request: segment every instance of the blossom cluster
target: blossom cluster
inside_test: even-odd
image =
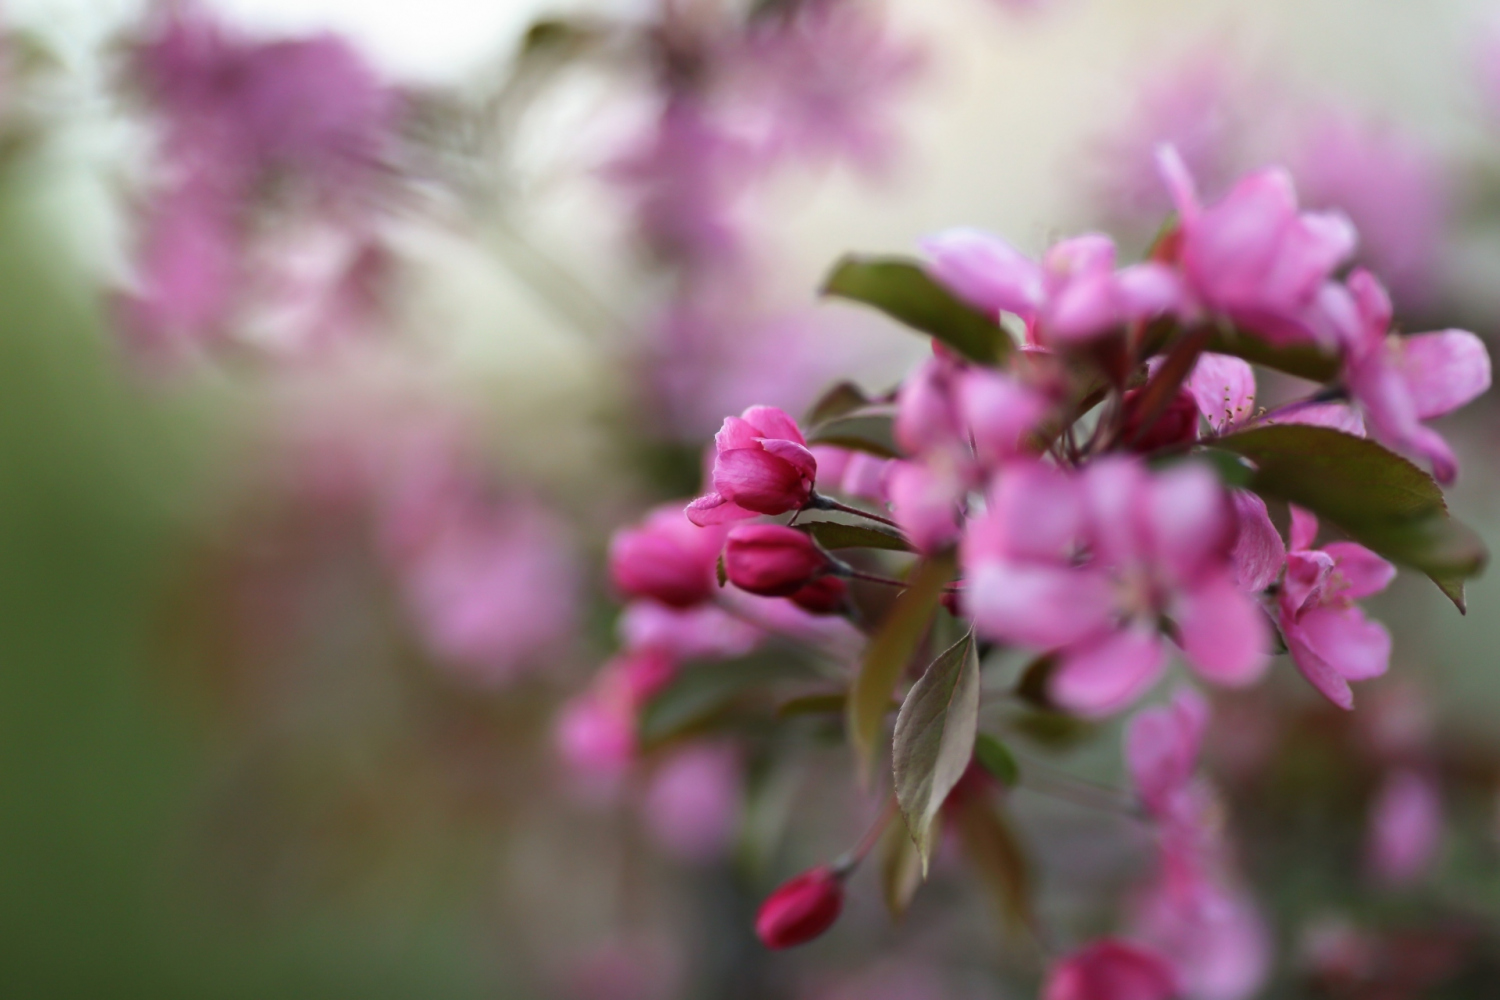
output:
[[[805,429],[778,408],[759,405],[723,420],[704,493],[681,509],[665,507],[615,537],[610,566],[617,591],[635,600],[624,619],[628,651],[603,671],[589,704],[612,717],[611,760],[628,759],[632,721],[681,661],[743,654],[758,638],[745,624],[745,594],[790,616],[854,621],[868,632],[844,708],[851,739],[879,728],[899,676],[875,676],[886,657],[909,661],[926,630],[967,636],[931,663],[907,693],[894,732],[894,801],[920,852],[943,799],[969,786],[981,689],[964,663],[1001,648],[1031,660],[1012,696],[1091,720],[1133,708],[1164,678],[1175,652],[1200,681],[1225,689],[1257,684],[1281,648],[1318,693],[1345,710],[1354,707],[1351,685],[1387,672],[1392,637],[1356,603],[1387,588],[1400,562],[1426,572],[1462,607],[1462,579],[1481,568],[1484,549],[1443,507],[1440,488],[1458,475],[1453,449],[1428,422],[1468,403],[1490,387],[1490,358],[1480,338],[1460,329],[1407,335],[1393,329],[1390,299],[1373,273],[1348,268],[1358,235],[1341,213],[1302,211],[1287,173],[1271,168],[1246,176],[1220,200],[1203,203],[1182,160],[1167,146],[1158,161],[1177,210],[1142,263],[1121,264],[1111,239],[1094,233],[1059,241],[1037,261],[988,233],[958,229],[925,240],[920,262],[846,260],[829,280],[828,293],[872,305],[934,337],[933,355],[891,393],[872,399],[847,384],[828,394]],[[1139,807],[1158,830],[1159,876],[1138,895],[1126,939],[1097,942],[1055,965],[1046,997],[1248,997],[1264,978],[1270,940],[1239,880],[1210,789],[1193,776],[1209,702],[1187,688],[1167,707],[1146,709],[1131,723],[1126,749]],[[801,944],[836,920],[843,879],[864,854],[860,851],[791,882],[769,900],[757,928],[768,946]],[[864,598],[873,587],[896,591],[896,610],[874,622]],[[1272,409],[1257,404],[1257,368],[1283,373]],[[1386,812],[1416,816],[1419,793],[1393,784]],[[569,746],[585,747],[585,728],[576,705],[562,725]],[[946,700],[934,715],[924,701],[939,684]],[[893,557],[909,561],[909,573],[885,569]],[[901,638],[904,612],[919,622]],[[865,548],[846,560],[830,549]]]

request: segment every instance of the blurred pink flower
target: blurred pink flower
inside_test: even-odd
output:
[[[939,452],[922,462],[896,461],[887,472],[886,489],[893,518],[916,548],[923,553],[940,552],[957,544],[963,533],[961,505],[970,488],[970,473],[951,454]]]
[[[1491,361],[1485,344],[1471,332],[1456,329],[1406,336],[1394,335],[1391,330],[1392,307],[1386,291],[1373,276],[1363,269],[1353,272],[1345,286],[1332,286],[1323,298],[1324,309],[1338,335],[1345,354],[1345,381],[1373,436],[1392,447],[1422,456],[1432,464],[1435,478],[1447,484],[1457,475],[1456,458],[1444,439],[1421,421],[1447,414],[1480,396],[1491,384]]]
[[[745,655],[754,649],[765,636],[762,630],[715,605],[704,604],[688,609],[676,609],[648,600],[637,600],[628,605],[618,621],[617,632],[625,649],[650,649],[660,651],[679,661],[727,659]]]
[[[897,460],[881,458],[870,454],[826,445],[818,445],[811,448],[818,464],[820,482],[825,490],[840,493],[849,499],[859,499],[881,504],[888,501],[888,477]]]
[[[1438,788],[1430,776],[1410,768],[1402,768],[1392,772],[1384,779],[1377,792],[1370,812],[1367,851],[1368,862],[1375,875],[1385,884],[1395,886],[1408,885],[1418,880],[1430,869],[1440,845],[1443,827],[1442,808]]]
[[[715,567],[723,546],[725,531],[720,527],[699,527],[686,520],[680,502],[656,507],[640,524],[617,530],[611,540],[609,550],[609,572],[615,588],[624,596],[650,598],[672,607],[687,608],[711,599],[716,590]]]
[[[779,514],[801,508],[810,498],[816,474],[816,462],[794,420],[778,408],[752,405],[739,417],[727,417],[715,438],[716,454],[712,469],[712,491],[688,504],[687,516],[694,524],[707,525],[754,517],[758,514]]]
[[[675,677],[679,668],[677,661],[659,650],[645,649],[620,654],[602,666],[590,687],[564,705],[556,721],[555,743],[564,762],[578,777],[606,781],[617,779],[634,761],[637,749],[636,729],[640,710]]]
[[[1383,591],[1395,576],[1394,566],[1354,542],[1333,542],[1320,549],[1311,548],[1318,532],[1317,517],[1294,505],[1291,510],[1291,543],[1287,553],[1285,578],[1279,597],[1279,623],[1295,665],[1318,691],[1339,707],[1352,709],[1353,695],[1348,682],[1376,677],[1387,671],[1391,646],[1390,634],[1380,622],[1369,621],[1352,601]]]
[[[1307,124],[1303,138],[1290,166],[1308,207],[1341,210],[1347,214],[1360,233],[1359,260],[1375,272],[1409,305],[1421,306],[1431,301],[1446,222],[1448,199],[1447,181],[1437,156],[1413,136],[1391,127],[1377,127],[1344,114],[1325,113]]]
[[[1049,971],[1041,995],[1041,1000],[1173,1000],[1180,995],[1172,968],[1156,952],[1122,941],[1105,938],[1071,953],[1056,962]]]
[[[705,862],[721,858],[731,847],[738,825],[741,808],[742,783],[740,758],[733,747],[718,745],[696,745],[681,750],[662,763],[652,776],[641,807],[645,824],[658,844],[671,853],[687,861]]]

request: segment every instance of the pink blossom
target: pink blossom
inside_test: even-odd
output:
[[[1023,319],[1034,342],[1054,347],[1087,341],[1136,321],[1174,311],[1182,298],[1179,280],[1170,268],[1152,261],[1116,270],[1114,242],[1101,234],[1087,234],[1059,242],[1049,249],[1039,265],[997,237],[974,230],[948,230],[922,242],[932,276],[966,301],[990,314],[1011,313]]]
[[[1132,781],[1136,787],[1147,810],[1158,819],[1180,818],[1187,810],[1184,800],[1192,783],[1210,711],[1207,701],[1191,688],[1183,687],[1177,691],[1169,705],[1147,709],[1137,714],[1131,721],[1126,734],[1125,754]]]
[[[687,519],[701,526],[754,517],[758,514],[778,514],[801,508],[810,499],[818,465],[795,421],[775,407],[751,406],[739,417],[727,417],[715,438],[716,453],[712,474],[712,491],[688,504]]]
[[[818,464],[819,478],[825,489],[842,494],[850,499],[860,499],[883,504],[888,500],[887,477],[896,460],[827,445],[818,445],[811,448]]]
[[[892,102],[913,80],[924,62],[920,50],[895,38],[877,11],[867,5],[849,0],[809,0],[754,20],[745,46],[743,69],[746,85],[740,110],[763,122],[762,155],[772,157],[796,154],[815,160],[842,158],[857,166],[878,170],[888,164],[897,143],[890,113]]]
[[[1270,587],[1280,575],[1286,559],[1286,545],[1271,521],[1264,501],[1252,492],[1232,489],[1231,494],[1239,527],[1232,559],[1237,585],[1247,593],[1258,593]]]
[[[1201,355],[1185,384],[1197,404],[1199,410],[1214,432],[1221,434],[1226,433],[1249,422],[1255,412],[1256,383],[1251,366],[1239,358],[1207,352]]]
[[[1157,621],[1163,614],[1176,624],[1176,637],[1190,664],[1209,680],[1230,685],[1249,684],[1266,666],[1269,625],[1252,599],[1236,587],[1229,558],[1237,534],[1233,506],[1210,470],[1184,465],[1154,476],[1134,459],[1118,456],[1098,461],[1079,474],[1036,465],[1012,464],[998,478],[985,515],[972,523],[961,547],[965,577],[964,604],[981,635],[1060,654],[1051,693],[1061,706],[1088,715],[1107,715],[1130,704],[1159,678],[1167,663]]]
[[[1260,992],[1271,968],[1271,939],[1264,918],[1248,895],[1205,882],[1194,888],[1162,879],[1136,900],[1131,933],[1159,950],[1169,961],[1182,988],[1182,995],[1191,1000],[1249,1000]]]
[[[724,561],[729,581],[747,592],[764,596],[786,597],[796,593],[816,578],[831,571],[833,566],[828,556],[807,533],[773,523],[738,526],[730,530],[724,546]]]
[[[970,477],[967,470],[949,455],[939,455],[925,462],[896,461],[887,473],[886,486],[893,517],[917,550],[928,553],[939,552],[956,544],[962,533],[961,505],[968,492]]]
[[[721,858],[731,845],[739,821],[742,779],[739,757],[731,746],[695,745],[678,752],[662,763],[652,776],[641,808],[647,828],[657,842],[669,852],[687,861],[704,862]]]
[[[617,624],[617,632],[622,645],[629,650],[656,650],[678,661],[730,659],[745,655],[755,649],[766,635],[762,629],[713,604],[701,604],[688,609],[672,608],[650,600],[636,600],[626,607]]]
[[[674,678],[678,670],[677,662],[659,650],[645,649],[616,656],[602,667],[588,690],[572,699],[563,709],[557,720],[555,734],[556,745],[565,763],[580,776],[612,780],[620,776],[634,760],[637,748],[636,727],[640,710]]]
[[[1202,308],[1221,313],[1236,323],[1275,343],[1313,340],[1318,336],[1308,315],[1322,287],[1355,249],[1356,235],[1351,223],[1339,213],[1299,213],[1293,182],[1284,169],[1265,169],[1242,178],[1225,198],[1207,207],[1200,205],[1195,183],[1178,153],[1169,146],[1159,151],[1159,164],[1180,216],[1180,226],[1176,239],[1176,257],[1190,294]]]
[[[1441,804],[1437,787],[1430,776],[1409,768],[1394,770],[1385,778],[1376,794],[1370,815],[1367,854],[1370,866],[1380,880],[1389,885],[1406,885],[1416,881],[1430,868],[1440,845],[1443,824]]]
[[[1377,127],[1344,114],[1324,113],[1308,124],[1292,169],[1308,206],[1344,210],[1360,232],[1360,260],[1383,277],[1402,299],[1420,304],[1430,300],[1445,228],[1448,194],[1442,166],[1433,152],[1415,138],[1392,127]]]
[[[1358,270],[1349,277],[1346,290],[1336,287],[1324,298],[1324,305],[1344,348],[1346,384],[1374,437],[1395,448],[1416,454],[1432,463],[1435,477],[1444,483],[1454,480],[1457,470],[1455,455],[1441,436],[1421,422],[1461,408],[1488,389],[1491,382],[1490,358],[1482,341],[1471,332],[1453,329],[1409,336],[1391,334],[1391,303],[1382,285],[1366,271]]]
[[[1049,972],[1041,994],[1042,1000],[1174,1000],[1180,995],[1173,970],[1159,954],[1149,949],[1107,937],[1065,956],[1055,964]]]
[[[1348,682],[1377,677],[1387,671],[1392,639],[1383,625],[1368,620],[1353,601],[1383,591],[1394,577],[1395,567],[1362,546],[1351,542],[1333,542],[1321,549],[1312,548],[1319,527],[1315,515],[1293,505],[1290,544],[1286,562],[1286,574],[1279,597],[1279,622],[1294,663],[1316,689],[1341,708],[1352,709],[1353,697]]]
[[[715,568],[726,534],[722,527],[698,527],[685,519],[680,504],[669,504],[654,509],[639,525],[617,531],[611,540],[609,552],[609,571],[615,587],[627,597],[647,597],[673,607],[687,608],[708,600],[716,591]]]

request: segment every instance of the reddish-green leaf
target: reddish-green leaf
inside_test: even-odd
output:
[[[867,548],[891,551],[911,552],[913,547],[898,531],[872,524],[868,525],[834,521],[803,521],[797,526],[809,532],[823,548],[832,550],[855,548]]]
[[[830,420],[844,416],[867,406],[872,402],[856,384],[848,381],[841,381],[829,388],[807,411],[802,422],[803,426],[812,427]]]
[[[1232,329],[1216,329],[1207,343],[1206,351],[1238,357],[1253,364],[1280,371],[1315,382],[1328,382],[1338,375],[1341,366],[1338,358],[1311,345],[1273,346],[1261,339],[1245,332]]]
[[[879,854],[882,894],[889,913],[896,919],[902,918],[923,879],[923,865],[921,857],[904,824],[898,820],[888,824],[882,834],[878,849]]]
[[[936,658],[908,694],[896,719],[893,746],[894,783],[896,798],[921,859],[924,876],[934,841],[932,824],[948,795],[963,775],[973,755],[980,700],[979,666],[973,637],[970,633]]]

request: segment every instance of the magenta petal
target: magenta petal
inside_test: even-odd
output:
[[[1447,330],[1401,338],[1398,342],[1402,356],[1401,368],[1418,417],[1424,419],[1437,417],[1463,406],[1485,392],[1491,386],[1491,361],[1483,341],[1466,330]]]
[[[1158,474],[1150,481],[1148,514],[1156,559],[1180,580],[1192,579],[1205,564],[1216,561],[1232,545],[1237,525],[1233,508],[1220,481],[1207,467],[1196,463],[1185,463]]]
[[[1341,578],[1342,588],[1336,591],[1336,596],[1351,599],[1358,599],[1383,591],[1395,577],[1396,571],[1394,566],[1365,547],[1353,542],[1332,542],[1322,549],[1335,560],[1334,571]]]
[[[1238,536],[1232,555],[1232,561],[1237,584],[1243,590],[1250,593],[1259,593],[1271,585],[1280,573],[1286,558],[1285,544],[1271,521],[1264,500],[1249,491],[1235,490],[1230,493],[1238,520]]]
[[[758,429],[740,417],[729,416],[725,418],[720,430],[715,434],[715,446],[718,453],[735,449],[756,447],[761,435]]]
[[[1323,606],[1304,611],[1298,618],[1298,627],[1306,646],[1315,651],[1321,660],[1345,679],[1353,681],[1364,680],[1382,675],[1388,670],[1392,639],[1387,629],[1378,622],[1369,620],[1358,607]]]
[[[761,443],[762,450],[786,462],[796,469],[800,476],[812,484],[817,478],[817,460],[811,450],[804,445],[791,440],[766,438]]]
[[[801,445],[805,445],[805,440],[795,421],[781,409],[773,406],[758,405],[747,408],[742,415],[743,420],[756,429],[760,436],[769,439],[783,439]]]
[[[952,229],[922,241],[921,248],[931,260],[927,268],[932,277],[966,302],[990,313],[1009,312],[1028,317],[1035,313],[1043,299],[1042,271],[1039,265],[999,238],[974,229]]]
[[[1056,672],[1052,677],[1049,695],[1060,707],[1088,717],[1104,717],[1126,708],[1154,685],[1166,668],[1166,655],[1159,635],[1148,627],[1137,625],[1107,633],[1102,637],[1064,651]]]
[[[715,462],[713,477],[715,487],[721,495],[748,510],[763,514],[777,514],[800,508],[807,498],[811,486],[800,470],[785,460],[759,448],[746,448],[721,452]]]
[[[720,494],[715,492],[700,497],[688,504],[684,511],[688,520],[700,527],[706,527],[757,516],[756,512],[748,510],[730,501]]]
[[[1252,683],[1262,675],[1269,661],[1270,629],[1268,620],[1255,601],[1239,589],[1226,574],[1212,576],[1181,596],[1173,611],[1183,649],[1190,663],[1204,679],[1230,686],[1242,686]]]
[[[1290,530],[1291,550],[1303,550],[1311,548],[1316,538],[1318,531],[1318,521],[1316,515],[1305,509],[1295,505],[1290,505]]]
[[[1034,565],[995,561],[968,566],[963,598],[967,614],[974,619],[976,629],[988,637],[1042,649],[1051,649],[1070,644],[1108,627],[1113,613],[1113,594],[1109,581],[1102,574],[1062,566]]]
[[[1281,621],[1282,630],[1295,665],[1314,688],[1339,707],[1350,711],[1353,707],[1353,696],[1347,680],[1325,661],[1318,654],[1308,643],[1299,625],[1283,614]]]
[[[1078,478],[1048,465],[1016,462],[1002,470],[993,489],[988,515],[971,525],[969,536],[973,542],[969,549],[978,552],[989,549],[1000,555],[1057,563],[1064,563],[1078,547],[1085,525],[1083,499]]]
[[[1231,426],[1245,422],[1253,415],[1256,395],[1255,376],[1249,364],[1239,358],[1205,352],[1200,358],[1186,384],[1204,418],[1215,431],[1222,432]]]
[[[1178,215],[1186,222],[1196,219],[1201,211],[1196,186],[1191,174],[1177,149],[1169,143],[1156,148],[1155,157],[1158,169],[1170,194]]]

